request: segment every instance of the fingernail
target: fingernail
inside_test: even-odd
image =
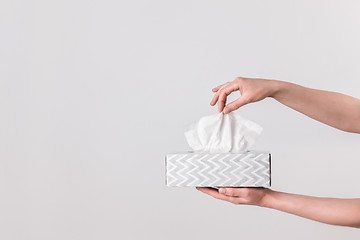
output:
[[[226,190],[225,188],[221,188],[218,190],[220,192],[218,193],[225,194]]]

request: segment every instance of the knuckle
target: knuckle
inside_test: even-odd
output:
[[[232,188],[231,188],[227,191],[229,191],[229,195],[234,196],[236,195],[236,189]]]
[[[221,102],[225,102],[226,98],[226,94],[225,93],[221,93],[223,94],[220,94],[219,99]]]
[[[250,189],[248,188],[243,188],[242,191],[242,195],[246,197],[249,196],[250,193]]]
[[[226,190],[226,194],[230,196],[234,196],[235,192],[235,190],[231,188],[230,188]]]
[[[226,191],[227,193],[226,188],[221,187],[220,189],[219,187],[219,193],[226,195]]]
[[[240,82],[244,80],[244,78],[242,77],[238,77],[240,76],[236,77],[235,81]]]

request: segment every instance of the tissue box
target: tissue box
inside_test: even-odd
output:
[[[248,151],[244,153],[216,153],[218,154],[188,152],[167,154],[165,158],[166,172],[166,186],[187,187],[245,187],[271,187],[271,154],[267,152]]]

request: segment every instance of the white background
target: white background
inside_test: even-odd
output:
[[[216,108],[208,105],[212,97],[211,88],[239,76],[271,78],[293,82],[310,87],[342,92],[360,98],[360,1],[185,1],[120,1],[116,0],[88,1],[83,0],[31,1],[3,0],[0,6],[0,239],[42,240],[101,239],[324,239],[358,239],[359,233],[357,229],[329,226],[273,210],[247,206],[238,206],[216,200],[191,188],[165,188],[164,155],[168,152],[189,150],[183,134],[186,125],[205,115],[217,113]],[[272,151],[273,157],[273,190],[310,195],[336,197],[360,197],[360,136],[336,130],[308,118],[269,99],[243,107],[237,113],[264,126],[264,131],[253,149]]]

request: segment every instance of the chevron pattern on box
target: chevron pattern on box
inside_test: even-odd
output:
[[[271,171],[270,167],[271,156],[269,153],[259,152],[249,152],[239,154],[231,153],[221,153],[217,154],[201,153],[182,153],[166,154],[166,186],[172,186],[183,187],[188,186],[219,187],[217,186],[240,187],[271,187]]]

